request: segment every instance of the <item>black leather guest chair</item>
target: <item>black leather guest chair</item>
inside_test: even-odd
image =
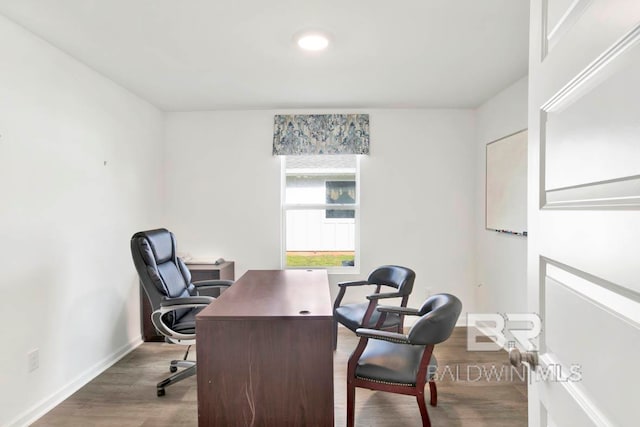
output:
[[[131,239],[131,250],[134,263],[142,286],[153,310],[152,321],[154,326],[167,342],[188,346],[183,359],[171,361],[169,371],[174,374],[157,384],[157,396],[165,395],[165,387],[175,383],[196,373],[196,363],[187,359],[190,347],[196,340],[195,315],[215,299],[206,293],[218,294],[230,286],[233,282],[224,280],[211,280],[192,282],[190,273],[183,261],[176,256],[176,241],[174,235],[166,229],[156,229],[135,233]],[[186,368],[178,373],[178,368]]]
[[[438,364],[432,353],[435,345],[449,338],[461,313],[462,305],[458,298],[449,294],[436,294],[427,299],[419,309],[380,306],[376,308],[382,313],[394,313],[420,317],[406,335],[391,332],[362,328],[355,330],[360,340],[348,363],[347,376],[347,427],[353,427],[355,415],[354,407],[356,387],[415,396],[420,410],[423,427],[431,426],[425,400],[425,388],[428,381],[430,389],[430,402],[433,407],[437,405],[437,391],[434,379]]]
[[[382,318],[376,308],[380,300],[392,298],[401,298],[400,307],[406,307],[410,295],[412,291],[415,279],[415,272],[409,268],[393,265],[386,265],[375,269],[366,280],[338,283],[339,293],[334,303],[333,311],[334,329],[334,350],[337,345],[337,334],[338,322],[354,332],[358,327],[366,327],[393,331],[401,333],[403,329],[404,313],[388,313]],[[375,286],[375,291],[367,296],[368,302],[348,304],[341,304],[347,289],[362,286]]]

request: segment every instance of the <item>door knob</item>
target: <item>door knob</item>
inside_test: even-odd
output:
[[[517,367],[521,366],[522,362],[528,363],[531,369],[535,370],[535,369],[538,364],[538,353],[533,351],[528,351],[522,352],[516,348],[512,348],[509,352],[509,358],[510,362],[513,366]]]

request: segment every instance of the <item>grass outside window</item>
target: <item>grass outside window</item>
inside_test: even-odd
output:
[[[330,251],[300,252],[288,251],[286,254],[286,267],[339,267],[353,264],[348,264],[349,262],[353,262],[355,257],[355,252],[351,251],[340,252]]]

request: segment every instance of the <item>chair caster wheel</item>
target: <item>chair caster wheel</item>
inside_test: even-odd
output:
[[[175,366],[170,366],[170,372],[173,373],[177,372],[178,368]]]
[[[157,396],[160,397],[165,395],[165,392],[164,388],[160,388],[158,389],[157,390]]]

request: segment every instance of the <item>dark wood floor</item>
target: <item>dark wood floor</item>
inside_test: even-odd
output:
[[[197,426],[196,378],[192,377],[169,387],[164,398],[156,397],[155,384],[168,375],[168,363],[171,359],[180,358],[184,347],[161,343],[144,343],[117,363],[36,422],[33,426],[115,426],[122,427],[129,426]],[[439,363],[438,378],[438,407],[428,407],[433,426],[515,427],[527,425],[527,397],[526,380],[521,380],[522,372],[509,369],[506,352],[467,352],[466,347],[466,328],[457,328],[451,338],[435,348],[435,353]],[[356,395],[356,426],[421,426],[418,407],[413,397],[358,389]],[[358,341],[347,329],[340,328],[338,348],[334,355],[335,426],[344,426],[346,413],[345,380],[347,359]]]

